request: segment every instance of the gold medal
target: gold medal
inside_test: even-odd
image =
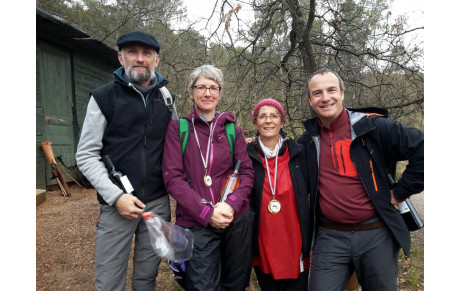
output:
[[[205,183],[206,187],[210,187],[212,185],[212,181],[211,177],[207,174],[205,174],[204,179],[204,185]]]
[[[280,202],[275,199],[273,199],[269,202],[268,207],[268,209],[270,213],[276,214],[277,213],[281,210],[281,206]]]

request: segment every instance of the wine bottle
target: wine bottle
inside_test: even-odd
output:
[[[219,197],[218,202],[221,202],[226,200],[229,194],[233,193],[233,192],[240,184],[240,179],[238,175],[239,167],[240,169],[241,162],[239,159],[236,163],[233,173],[228,175],[225,180],[220,193]]]
[[[414,231],[419,229],[423,227],[423,222],[414,207],[409,198],[406,199],[406,200],[398,204],[399,210],[410,231]]]
[[[134,190],[129,180],[126,175],[125,175],[120,171],[116,169],[114,165],[109,156],[110,155],[106,155],[102,157],[102,159],[109,172],[109,174],[112,179],[124,192],[124,193],[131,194]]]
[[[399,203],[398,206],[399,211],[403,218],[409,230],[410,231],[414,231],[419,229],[423,227],[424,226],[423,222],[417,212],[415,208],[408,197],[403,202]],[[391,174],[387,173],[387,179],[393,189],[397,184],[394,180]]]

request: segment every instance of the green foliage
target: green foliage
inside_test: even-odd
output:
[[[225,77],[224,97],[220,102],[218,111],[233,111],[238,119],[238,123],[248,135],[254,133],[251,121],[252,108],[263,98],[276,98],[283,105],[287,115],[286,131],[296,140],[303,131],[302,121],[313,116],[306,94],[306,82],[311,72],[321,67],[327,67],[339,73],[346,85],[345,106],[350,107],[378,106],[390,109],[390,117],[411,126],[423,128],[424,94],[423,86],[424,78],[422,65],[423,57],[423,43],[416,39],[407,44],[404,39],[409,35],[405,17],[400,17],[393,21],[389,20],[388,0],[340,0],[336,1],[320,0],[313,1],[307,0],[288,1],[266,0],[255,1],[250,4],[255,12],[255,18],[250,28],[241,29],[230,1],[218,2],[216,8],[223,15],[232,15],[224,25],[228,28],[233,28],[237,32],[229,42],[214,36],[204,36],[191,28],[175,29],[173,23],[180,21],[185,23],[185,12],[180,0],[153,1],[149,0],[38,0],[38,6],[71,22],[92,36],[115,48],[116,39],[124,32],[135,29],[140,29],[152,33],[161,44],[161,59],[158,71],[170,81],[168,87],[178,98],[177,108],[181,117],[191,111],[192,104],[186,89],[189,73],[196,67],[206,63],[215,65],[223,69]],[[245,40],[235,46],[233,39]]]
[[[138,29],[154,33],[156,37],[163,38],[167,32],[171,21],[184,16],[184,11],[180,8],[182,4],[181,0],[167,0],[161,1],[139,0],[119,0],[115,1],[101,0],[58,1],[54,0],[39,0],[37,6],[49,12],[62,17],[68,21],[74,23],[84,31],[88,32],[91,36],[100,40],[115,48],[116,48],[116,39],[125,32]]]
[[[423,278],[424,274],[424,257],[423,250],[420,246],[420,242],[416,241],[413,241],[413,245],[411,248],[411,262],[410,266],[404,257],[402,250],[399,255],[400,273],[398,285],[400,288],[403,284],[406,287],[405,290],[420,290],[420,283]]]
[[[413,259],[411,268],[408,270],[409,276],[407,282],[410,287],[415,289],[416,288],[420,278],[423,274],[423,271],[421,262],[423,262],[423,254],[418,247],[414,247],[411,252],[411,255]]]

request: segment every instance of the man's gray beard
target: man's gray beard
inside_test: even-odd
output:
[[[133,66],[129,66],[129,67],[124,66],[125,70],[126,73],[130,80],[139,83],[146,82],[151,80],[155,78],[155,68],[153,67],[151,71],[146,71],[145,73],[141,74],[140,74],[135,71],[134,72]],[[123,64],[127,64],[126,63],[124,55],[124,51],[122,50],[121,54],[123,62]]]
[[[150,71],[147,70],[145,73],[140,73],[136,72],[133,68],[133,66],[131,66],[127,68],[125,66],[125,69],[127,74],[130,79],[131,80],[138,83],[141,83],[149,81],[153,79],[155,75],[155,71],[154,68]]]

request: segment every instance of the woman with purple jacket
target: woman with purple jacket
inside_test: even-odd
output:
[[[190,114],[184,117],[189,123],[189,136],[184,152],[182,152],[182,142],[179,136],[179,121],[175,120],[169,123],[165,141],[163,160],[163,176],[167,192],[177,201],[176,216],[176,224],[189,229],[193,232],[194,242],[192,258],[186,262],[186,290],[244,290],[248,286],[251,268],[251,257],[250,248],[253,220],[253,213],[249,211],[249,197],[253,185],[254,173],[251,161],[248,157],[246,143],[241,128],[235,125],[236,137],[233,147],[233,158],[226,134],[225,123],[236,122],[235,116],[229,112],[217,113],[216,108],[223,95],[223,74],[221,70],[211,65],[204,65],[197,68],[191,73],[188,86],[189,97],[194,101],[193,110]],[[236,160],[242,161],[239,171],[240,186],[222,202],[217,200],[227,175],[231,174]]]

